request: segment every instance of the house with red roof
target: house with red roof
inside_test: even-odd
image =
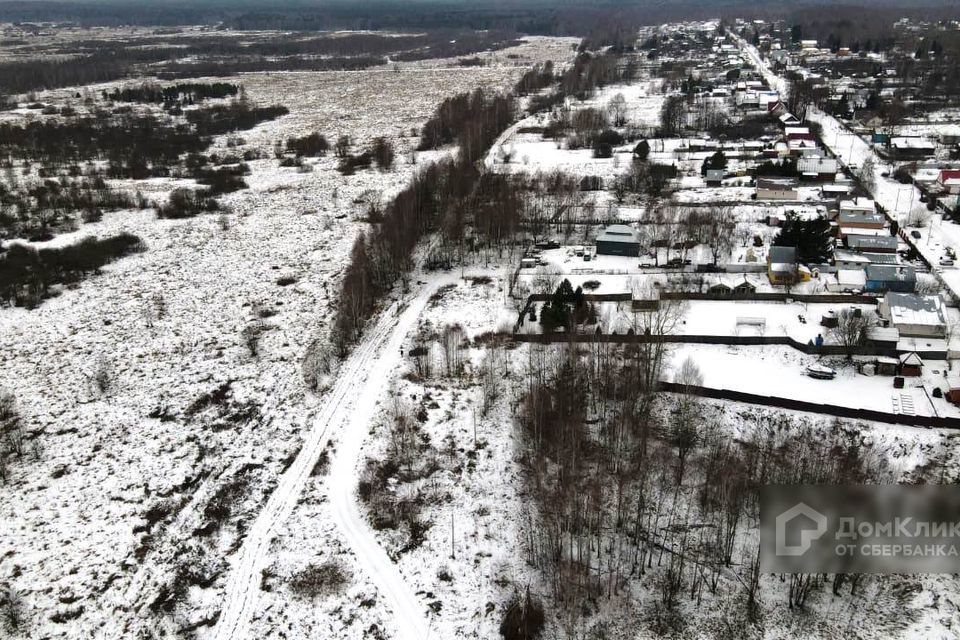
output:
[[[960,169],[956,169],[954,170],[942,170],[938,178],[937,183],[941,190],[947,193],[955,195],[960,193]]]

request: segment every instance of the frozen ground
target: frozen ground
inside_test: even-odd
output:
[[[945,362],[925,361],[924,378],[906,378],[905,389],[894,389],[892,376],[867,376],[857,373],[853,365],[840,358],[826,361],[839,372],[835,380],[817,380],[806,375],[804,370],[808,365],[825,362],[815,356],[809,356],[788,347],[765,346],[761,347],[698,345],[682,345],[675,348],[673,363],[676,368],[688,356],[697,364],[704,376],[704,386],[848,407],[858,409],[867,409],[889,413],[902,413],[920,415],[960,418],[960,409],[942,399],[933,398],[928,391],[938,383],[943,386]],[[927,386],[928,392],[920,385],[921,381]]]
[[[249,523],[301,447],[301,438],[320,406],[301,380],[300,361],[309,342],[324,331],[339,274],[360,224],[354,221],[358,201],[388,197],[418,169],[401,153],[416,143],[406,132],[423,123],[443,97],[482,86],[498,90],[512,85],[522,69],[504,66],[345,73],[252,74],[242,79],[252,100],[287,104],[290,115],[242,134],[246,145],[269,152],[276,140],[317,130],[331,138],[347,133],[360,145],[377,135],[391,136],[399,148],[397,168],[388,174],[368,170],[346,178],[334,170],[334,158],[315,160],[312,173],[280,168],[274,159],[251,162],[250,189],[223,197],[232,214],[181,221],[157,221],[149,211],[109,213],[102,222],[85,226],[72,237],[129,231],[144,238],[148,251],[122,260],[35,310],[0,310],[0,385],[17,395],[35,455],[13,467],[11,482],[0,487],[0,519],[8,525],[0,541],[0,575],[22,596],[30,636],[130,637],[149,627],[176,635],[209,624],[221,603],[228,562]],[[388,604],[376,598],[360,567],[355,565],[344,618],[357,612],[367,621],[384,625]],[[321,628],[311,602],[293,599],[284,616],[295,629]],[[316,536],[324,536],[301,552],[347,548],[325,514]],[[213,527],[203,514],[219,491],[235,495],[227,520]],[[257,355],[252,355],[241,332],[261,322],[264,328]],[[175,183],[156,179],[143,189],[160,199]],[[171,589],[185,587],[183,605],[169,599]],[[92,381],[103,370],[110,381],[103,392]],[[264,626],[264,638],[285,633],[282,627]]]

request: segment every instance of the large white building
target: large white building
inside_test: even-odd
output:
[[[880,316],[900,331],[900,336],[931,337],[941,337],[945,336],[946,320],[943,300],[938,295],[921,295],[906,293],[891,293],[886,294],[880,305]]]

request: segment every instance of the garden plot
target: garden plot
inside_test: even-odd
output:
[[[620,83],[606,86],[597,91],[595,95],[580,104],[585,107],[605,108],[614,96],[623,95],[626,101],[626,120],[628,125],[644,128],[655,128],[659,126],[661,110],[668,94],[664,92],[664,80],[656,78],[641,79],[628,83]]]
[[[560,171],[564,173],[580,177],[587,176],[598,176],[606,182],[615,177],[626,173],[632,160],[632,144],[622,145],[614,149],[613,158],[595,158],[592,149],[568,149],[564,141],[547,139],[536,133],[517,133],[501,145],[499,157],[494,170],[504,173],[526,173]]]
[[[931,361],[924,363],[928,378],[906,378],[907,383],[904,389],[894,389],[892,376],[865,376],[856,372],[852,364],[841,358],[825,361],[787,347],[764,346],[760,347],[697,345],[678,345],[673,352],[673,367],[677,369],[688,356],[697,365],[703,375],[703,386],[774,397],[779,397],[883,412],[960,418],[960,409],[942,399],[932,398],[920,384],[922,380],[929,388],[939,381],[942,385],[945,363]],[[825,362],[838,369],[838,376],[833,380],[817,380],[806,375],[805,369],[808,365]]]
[[[682,188],[686,186],[681,184],[681,188],[674,192],[673,199],[679,203],[706,203],[710,202],[725,203],[731,203],[748,202],[755,199],[756,188],[752,186],[733,186],[690,188]],[[823,201],[819,186],[801,186],[797,189],[798,197],[797,202],[814,203]],[[771,206],[779,206],[779,201],[769,201]]]
[[[306,346],[327,327],[339,274],[360,225],[352,220],[358,205],[373,194],[384,199],[409,181],[418,166],[399,160],[394,172],[363,171],[346,178],[334,170],[335,159],[323,158],[307,173],[277,167],[274,160],[251,161],[250,188],[221,198],[232,214],[180,221],[158,220],[148,211],[107,212],[102,221],[82,227],[73,237],[131,232],[143,238],[149,250],[120,261],[32,311],[11,308],[0,311],[0,385],[16,394],[29,431],[36,436],[38,458],[14,465],[11,482],[0,487],[1,518],[12,525],[0,544],[0,571],[27,603],[27,616],[37,635],[79,635],[80,629],[96,629],[105,636],[121,638],[158,625],[169,631],[207,623],[219,604],[227,558],[240,536],[237,524],[253,515],[275,478],[299,446],[299,434],[317,401],[303,387],[300,365]],[[394,138],[400,152],[416,145],[408,130],[421,125],[443,97],[482,86],[496,90],[511,86],[521,69],[483,67],[445,70],[254,74],[242,78],[252,100],[288,104],[291,114],[242,134],[246,145],[269,151],[277,140],[317,130],[331,138],[344,133],[360,144],[379,134]],[[202,513],[214,494],[239,476],[244,480],[221,528],[184,546],[192,531],[206,527]],[[150,612],[169,584],[191,566],[206,574],[189,584],[188,606],[157,616]],[[169,516],[141,531],[145,512],[169,501]],[[147,189],[159,199],[177,183],[157,179]],[[315,616],[312,603],[292,608],[289,615]],[[62,609],[66,626],[49,620]],[[362,601],[360,583],[352,593]]]
[[[759,335],[788,337],[804,344],[821,336],[828,345],[833,342],[829,330],[820,324],[821,318],[829,313],[851,308],[859,309],[865,313],[875,311],[875,305],[834,304],[793,302],[788,303],[738,301],[709,301],[698,300],[686,302],[686,311],[679,332],[688,335],[737,336]],[[750,321],[755,318],[764,320],[761,325]]]

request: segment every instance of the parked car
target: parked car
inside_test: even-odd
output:
[[[914,230],[910,232],[911,236],[916,239],[920,239],[921,235],[919,231],[918,230]]]
[[[944,257],[939,260],[940,267],[941,266],[954,266],[954,260],[948,257]]]

